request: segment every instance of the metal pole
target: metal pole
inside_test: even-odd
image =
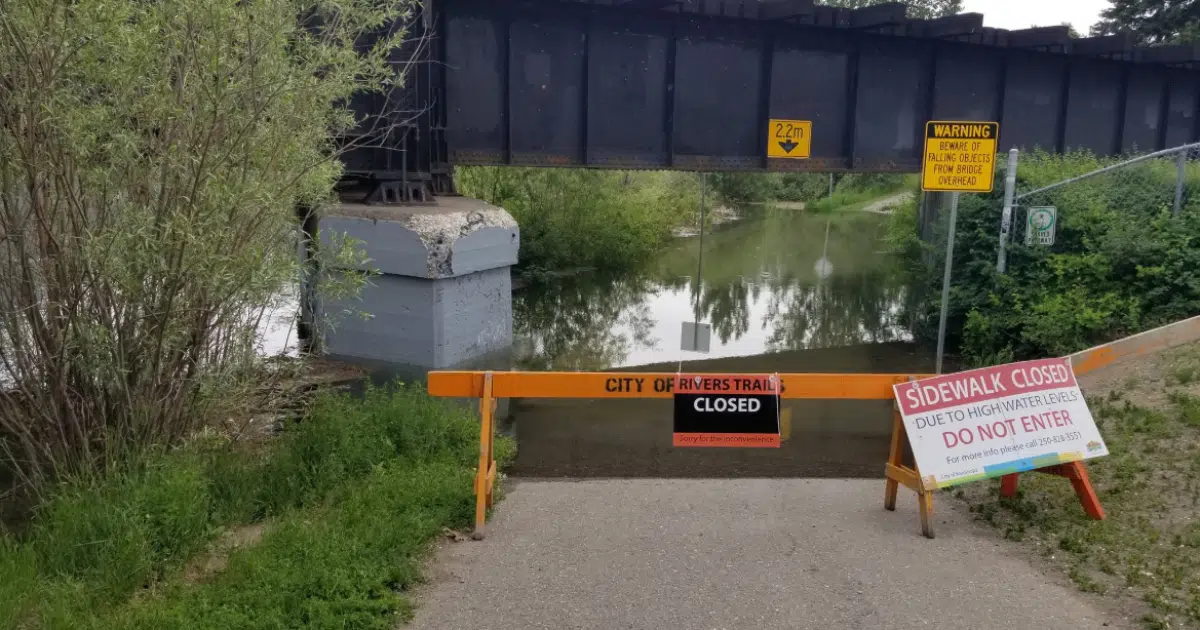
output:
[[[1183,188],[1185,177],[1188,153],[1188,149],[1182,149],[1178,155],[1177,168],[1177,180],[1173,210],[1173,215],[1177,216],[1181,210],[1183,197]]]
[[[700,322],[701,285],[705,220],[706,216],[706,195],[707,173],[702,173],[701,180],[700,213],[698,267],[696,281],[695,318],[693,348],[698,347],[698,334]]]
[[[940,375],[943,371],[943,360],[945,339],[947,324],[949,295],[951,283],[953,255],[955,241],[956,223],[960,192],[953,192],[951,196],[951,209],[950,214],[943,285],[936,358],[936,373]]]
[[[1006,273],[1007,257],[1007,244],[1011,228],[1012,220],[1013,202],[1015,191],[1019,152],[1017,148],[1012,148],[1009,153],[1005,182],[1004,204],[1003,209],[998,252],[997,267],[998,272],[1002,274]]]
[[[829,197],[832,198],[834,193],[834,178],[832,172],[828,174],[829,186]]]

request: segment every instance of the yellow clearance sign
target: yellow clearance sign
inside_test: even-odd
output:
[[[809,159],[811,154],[812,121],[803,121],[776,119],[770,119],[769,123],[767,145],[769,158],[797,159]]]
[[[992,192],[995,168],[994,163],[997,150],[999,127],[995,122],[932,121],[927,123],[922,178],[922,190],[934,192],[972,192],[985,193]]]

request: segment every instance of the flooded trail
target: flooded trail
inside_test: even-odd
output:
[[[528,287],[516,296],[517,370],[613,370],[760,373],[888,373],[931,372],[933,353],[915,346],[904,313],[908,293],[882,240],[886,218],[868,212],[809,216],[799,211],[766,208],[707,236],[698,283],[699,239],[679,240],[644,269],[620,277],[584,276]],[[891,410],[889,401],[784,401],[784,441],[782,449],[679,449],[671,444],[671,400],[513,400],[509,429],[518,439],[518,457],[509,474],[522,477],[880,477],[890,438]],[[680,351],[683,322],[698,321],[712,325],[711,351],[705,354]]]

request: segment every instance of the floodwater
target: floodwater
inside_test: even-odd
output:
[[[886,217],[870,213],[848,212],[816,216],[792,209],[760,208],[704,236],[702,258],[699,238],[679,239],[643,268],[619,276],[585,275],[526,286],[514,294],[515,370],[590,371],[611,370],[765,373],[929,373],[933,366],[933,352],[914,346],[905,306],[910,293],[883,241]],[[890,401],[784,401],[790,428],[782,449],[684,449],[671,446],[671,400],[513,400],[509,429],[518,439],[518,456],[511,472],[514,476],[569,477],[880,477],[889,444],[892,417]],[[697,321],[711,325],[711,346],[707,354],[681,350],[683,323]]]

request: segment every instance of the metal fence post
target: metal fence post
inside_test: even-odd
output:
[[[955,192],[951,194],[951,208],[950,212],[944,276],[942,292],[941,312],[940,316],[936,360],[936,374],[942,374],[945,338],[947,325],[949,296],[951,283],[953,259],[953,253],[955,241],[957,212],[958,210],[960,193]]]
[[[1002,274],[1006,273],[1007,259],[1007,245],[1012,223],[1012,214],[1018,164],[1019,152],[1017,148],[1012,148],[1009,153],[1005,182],[1004,202],[999,242],[997,265],[998,272]]]
[[[1179,152],[1177,163],[1177,179],[1173,209],[1173,215],[1178,216],[1182,206],[1184,183],[1186,172],[1186,166],[1189,151],[1185,148]]]

